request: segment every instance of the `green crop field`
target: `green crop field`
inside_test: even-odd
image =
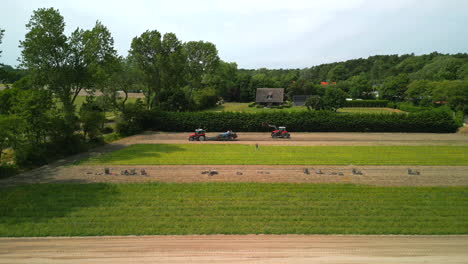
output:
[[[251,145],[229,144],[138,144],[129,146],[123,149],[79,162],[79,164],[100,164],[133,165],[219,165],[227,164],[242,165],[286,165],[290,164],[307,165],[404,165],[468,165],[468,147],[464,146],[333,146],[260,146],[258,151]]]
[[[33,184],[16,187],[0,188],[0,236],[92,236],[97,235],[216,234],[419,234],[468,234],[468,201],[467,197],[468,187],[377,187],[329,184],[325,185],[306,184],[215,183],[176,184]]]

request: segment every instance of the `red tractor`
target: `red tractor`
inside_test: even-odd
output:
[[[189,135],[189,141],[205,141],[206,139],[206,134],[205,136],[206,131],[203,129],[196,129],[195,132]]]
[[[206,135],[206,131],[203,129],[197,129],[194,131],[196,132],[189,135],[189,141],[203,141],[207,140],[212,141],[233,141],[237,138],[237,134],[236,133],[229,130],[227,132],[221,133],[216,136],[212,137],[207,137]]]
[[[271,137],[274,138],[290,138],[290,134],[286,129],[286,127],[282,126],[278,127],[275,125],[266,124],[270,127],[274,128],[274,129],[271,133]]]

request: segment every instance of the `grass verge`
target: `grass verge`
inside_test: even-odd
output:
[[[228,144],[136,144],[114,152],[79,162],[78,164],[150,165],[221,165],[225,164],[242,165],[345,165],[351,164],[356,165],[468,165],[468,147],[448,146],[261,146],[257,151],[253,145]]]
[[[36,184],[5,188],[0,188],[0,236],[84,236],[107,235],[152,235],[221,234],[418,234],[422,235],[437,234],[468,234],[467,196],[468,187],[378,187],[331,184],[326,185],[306,184],[216,183],[177,184]]]

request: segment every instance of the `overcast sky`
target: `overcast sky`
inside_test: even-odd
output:
[[[468,52],[468,0],[255,0],[197,1],[103,0],[1,0],[0,27],[6,30],[4,38],[0,48],[3,52],[0,58],[1,64],[18,65],[17,59],[20,55],[19,40],[23,39],[26,32],[25,26],[34,10],[43,7],[55,7],[65,18],[67,35],[77,27],[88,29],[92,28],[96,20],[100,20],[113,34],[116,48],[121,55],[127,55],[132,38],[147,30],[157,30],[162,33],[173,32],[183,41],[199,40],[210,41],[217,46],[221,59],[228,62],[236,62],[240,68],[301,68],[326,63],[381,54],[428,53],[435,51],[446,53]]]

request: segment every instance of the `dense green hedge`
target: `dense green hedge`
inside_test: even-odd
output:
[[[350,101],[346,101],[344,108],[345,107],[387,107],[387,106],[389,102],[388,100],[354,100]]]
[[[229,130],[245,132],[266,132],[271,128],[261,126],[262,122],[287,126],[288,131],[301,132],[427,132],[440,133],[455,132],[458,127],[453,118],[448,113],[427,111],[418,113],[400,114],[371,114],[339,113],[324,111],[296,112],[247,113],[239,112],[172,112],[152,111],[139,120],[141,124],[140,129],[148,130],[149,129],[161,131],[181,132],[192,131],[196,128],[204,128],[211,132]]]

